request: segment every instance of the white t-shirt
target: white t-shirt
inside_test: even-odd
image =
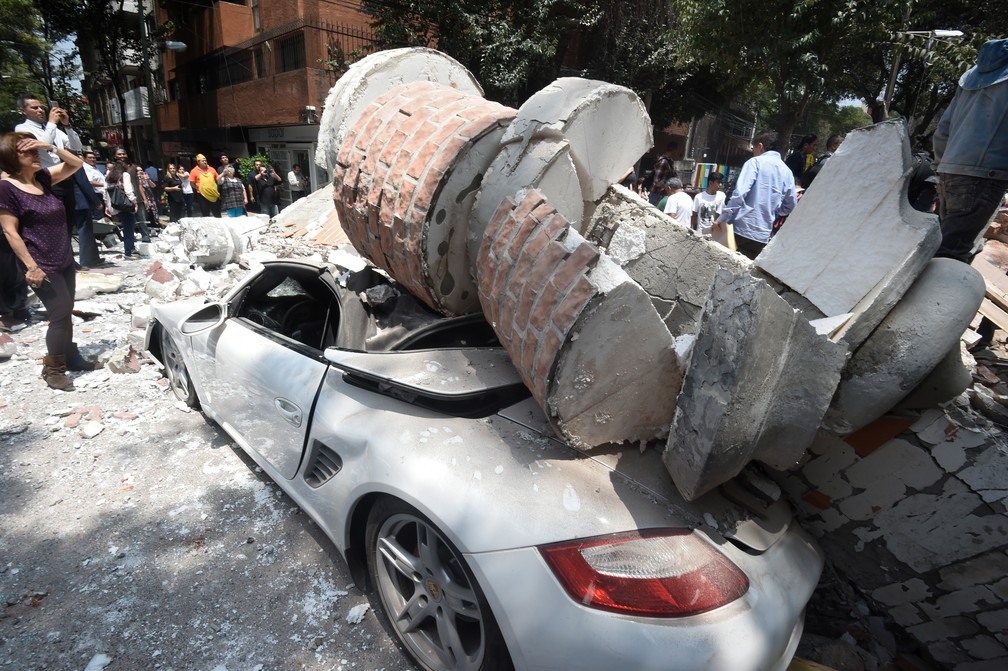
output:
[[[697,223],[698,231],[704,234],[709,234],[714,222],[720,214],[726,201],[726,194],[719,190],[713,195],[703,191],[699,193],[694,197],[692,210],[697,214]]]
[[[689,194],[684,191],[679,191],[674,194],[670,195],[667,201],[663,212],[670,215],[677,223],[687,227],[691,227],[691,217],[693,209],[693,201]]]

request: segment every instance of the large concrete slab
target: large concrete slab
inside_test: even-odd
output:
[[[824,422],[824,427],[839,434],[851,433],[877,419],[915,389],[956,345],[976,313],[984,295],[985,285],[982,275],[970,266],[951,259],[932,259],[916,282],[853,356],[846,369]]]
[[[396,86],[406,83],[421,81],[443,84],[463,92],[482,97],[483,89],[469,71],[460,63],[446,54],[430,49],[417,47],[383,51],[368,55],[350,66],[328,93],[320,122],[315,162],[332,174],[339,150],[349,130],[372,102]]]
[[[750,460],[756,459],[778,469],[793,469],[813,439],[836,388],[847,354],[846,347],[821,335],[762,280],[721,270],[715,277],[711,297],[705,308],[688,363],[663,459],[677,488],[690,501],[737,475]]]
[[[941,236],[937,216],[912,210],[905,195],[912,161],[905,124],[899,120],[852,131],[825,165],[773,241],[756,260],[756,265],[807,299],[827,316],[854,314],[837,335],[855,349],[881,321],[917,277],[938,248]]]

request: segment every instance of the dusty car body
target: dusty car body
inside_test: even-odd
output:
[[[689,504],[677,494],[656,449],[619,446],[583,454],[556,439],[483,318],[435,316],[371,270],[355,274],[299,262],[277,260],[252,273],[217,303],[189,300],[153,306],[147,347],[164,365],[174,393],[212,418],[311,516],[338,547],[361,586],[374,588],[374,597],[406,652],[424,669],[785,669],[801,635],[804,608],[823,567],[820,553],[765,484],[740,479]]]

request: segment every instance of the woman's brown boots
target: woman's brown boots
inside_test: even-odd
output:
[[[61,390],[73,390],[73,384],[66,374],[66,360],[64,356],[59,355],[47,356],[43,359],[42,377],[50,388]]]

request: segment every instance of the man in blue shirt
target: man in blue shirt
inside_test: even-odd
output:
[[[779,150],[778,133],[766,132],[755,136],[752,147],[753,155],[741,168],[731,197],[725,205],[720,216],[713,226],[714,231],[719,232],[723,224],[734,224],[734,235],[738,252],[754,260],[770,240],[773,222],[779,217],[789,214],[798,203],[794,175],[782,159]]]

